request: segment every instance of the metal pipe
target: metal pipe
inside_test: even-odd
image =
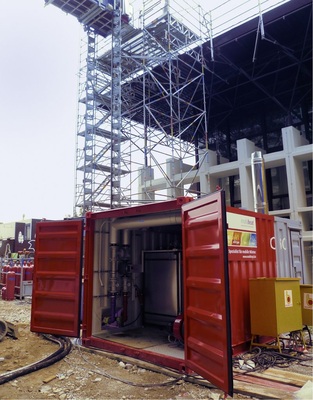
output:
[[[130,244],[130,231],[128,230],[124,230],[123,233],[123,245],[125,246],[129,246]]]
[[[122,320],[122,324],[127,321],[128,317],[128,280],[126,275],[124,276],[123,277],[123,301]]]
[[[116,309],[116,298],[117,292],[116,294],[117,288],[117,278],[116,274],[117,268],[117,259],[116,255],[117,251],[117,245],[118,244],[115,243],[111,244],[111,262],[112,266],[111,275],[110,285],[111,283],[110,296],[110,306],[111,311],[110,320],[109,322],[111,323],[115,321]]]
[[[166,216],[152,215],[146,216],[140,216],[132,218],[126,218],[118,219],[114,220],[111,224],[110,235],[110,246],[117,246],[118,242],[118,231],[123,229],[123,244],[127,246],[130,242],[130,236],[129,231],[130,229],[160,226],[177,225],[181,224],[182,221],[180,212]],[[113,258],[113,253],[112,256],[112,271],[117,269],[117,262],[116,257]]]
[[[254,204],[254,208],[255,212],[263,213],[264,214],[268,214],[268,205],[267,196],[266,181],[264,161],[261,151],[257,151],[251,154],[252,183],[253,187]]]
[[[176,214],[172,214],[168,216],[151,215],[147,216],[140,216],[132,218],[126,218],[118,219],[113,222],[111,226],[111,231],[114,230],[128,229],[148,227],[155,226],[171,225],[180,224],[182,223],[180,212]]]
[[[112,293],[110,298],[111,300],[110,307],[111,311],[110,320],[109,318],[109,323],[113,323],[115,321],[116,317],[116,293]]]

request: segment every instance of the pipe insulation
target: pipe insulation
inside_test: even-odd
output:
[[[124,246],[129,246],[130,244],[130,231],[127,229],[126,228],[123,232],[123,242],[122,242]]]
[[[117,244],[117,232],[120,230],[138,229],[143,228],[160,226],[177,225],[181,224],[182,221],[180,211],[178,213],[169,215],[153,215],[143,216],[132,218],[127,218],[117,219],[111,223],[111,245]]]

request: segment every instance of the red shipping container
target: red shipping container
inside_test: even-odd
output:
[[[250,346],[249,279],[262,276],[276,277],[275,250],[270,246],[274,235],[274,218],[267,215],[225,207],[224,191],[220,191],[197,200],[182,198],[164,202],[87,214],[86,218],[84,242],[85,248],[83,283],[82,319],[81,323],[83,344],[130,356],[180,370],[190,370],[196,372],[228,393],[232,394],[232,355]],[[80,297],[82,265],[83,223],[80,219],[37,223],[36,248],[31,330],[35,332],[41,332],[78,337],[80,333],[81,302]],[[177,347],[173,349],[173,343],[167,343],[169,329]],[[180,344],[184,336],[184,349]],[[179,338],[174,336],[179,331]]]
[[[256,213],[245,210],[236,209],[229,207],[227,210],[227,220],[228,228],[227,232],[228,248],[228,255],[231,309],[232,342],[233,354],[237,354],[242,351],[247,349],[251,341],[250,322],[249,280],[249,279],[259,277],[276,277],[276,256],[275,251],[271,244],[274,236],[274,217],[264,214]],[[240,237],[240,242],[234,242],[233,240],[234,236]]]

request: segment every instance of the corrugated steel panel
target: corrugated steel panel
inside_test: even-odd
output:
[[[253,243],[249,242],[245,243],[241,242],[236,246],[232,246],[228,242],[228,250],[230,290],[231,325],[232,329],[232,341],[233,353],[235,354],[247,349],[251,340],[250,318],[249,281],[250,278],[264,277],[276,277],[276,254],[273,247],[274,241],[274,217],[266,214],[262,214],[240,209],[227,207],[228,231],[232,230],[242,234],[246,233],[253,237]],[[229,218],[230,214],[234,215],[238,217],[238,224],[232,225]],[[245,228],[244,223],[248,219],[254,223],[253,227],[249,226]]]
[[[225,197],[224,190],[193,202],[182,207],[183,217],[183,253],[184,275],[184,313],[185,359],[187,367],[196,372],[232,396],[233,390],[231,348],[230,313],[229,304],[226,224]]]
[[[31,320],[31,331],[45,333],[75,337],[79,337],[80,320],[81,267],[82,263],[82,244],[83,220],[68,220],[64,221],[43,222],[37,223],[36,230],[36,242],[35,265],[33,281],[33,286]]]
[[[275,240],[275,244],[277,260],[277,275],[280,277],[294,277],[301,278],[301,283],[304,282],[305,275],[303,265],[303,253],[302,230],[302,226],[300,221],[291,220],[286,218],[274,217]]]
[[[94,220],[114,218],[119,218],[136,216],[141,215],[149,215],[157,213],[167,212],[176,210],[180,210],[181,206],[186,203],[192,202],[194,198],[188,197],[178,197],[174,199],[161,202],[157,202],[136,206],[106,210],[102,212],[92,213],[86,213],[86,220],[88,225],[88,219]]]

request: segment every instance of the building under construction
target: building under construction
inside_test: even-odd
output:
[[[146,0],[131,4],[117,0],[45,0],[46,5],[51,4],[76,18],[85,27],[85,36],[82,40],[76,156],[76,171],[74,215],[83,215],[88,212],[172,199],[183,195],[200,197],[221,187],[226,190],[227,205],[254,210],[251,164],[251,154],[256,151],[262,151],[266,172],[267,196],[269,214],[300,221],[302,225],[306,266],[311,265],[312,253],[312,9],[310,0],[271,1],[265,0],[227,1],[213,9],[209,10],[190,2]]]

